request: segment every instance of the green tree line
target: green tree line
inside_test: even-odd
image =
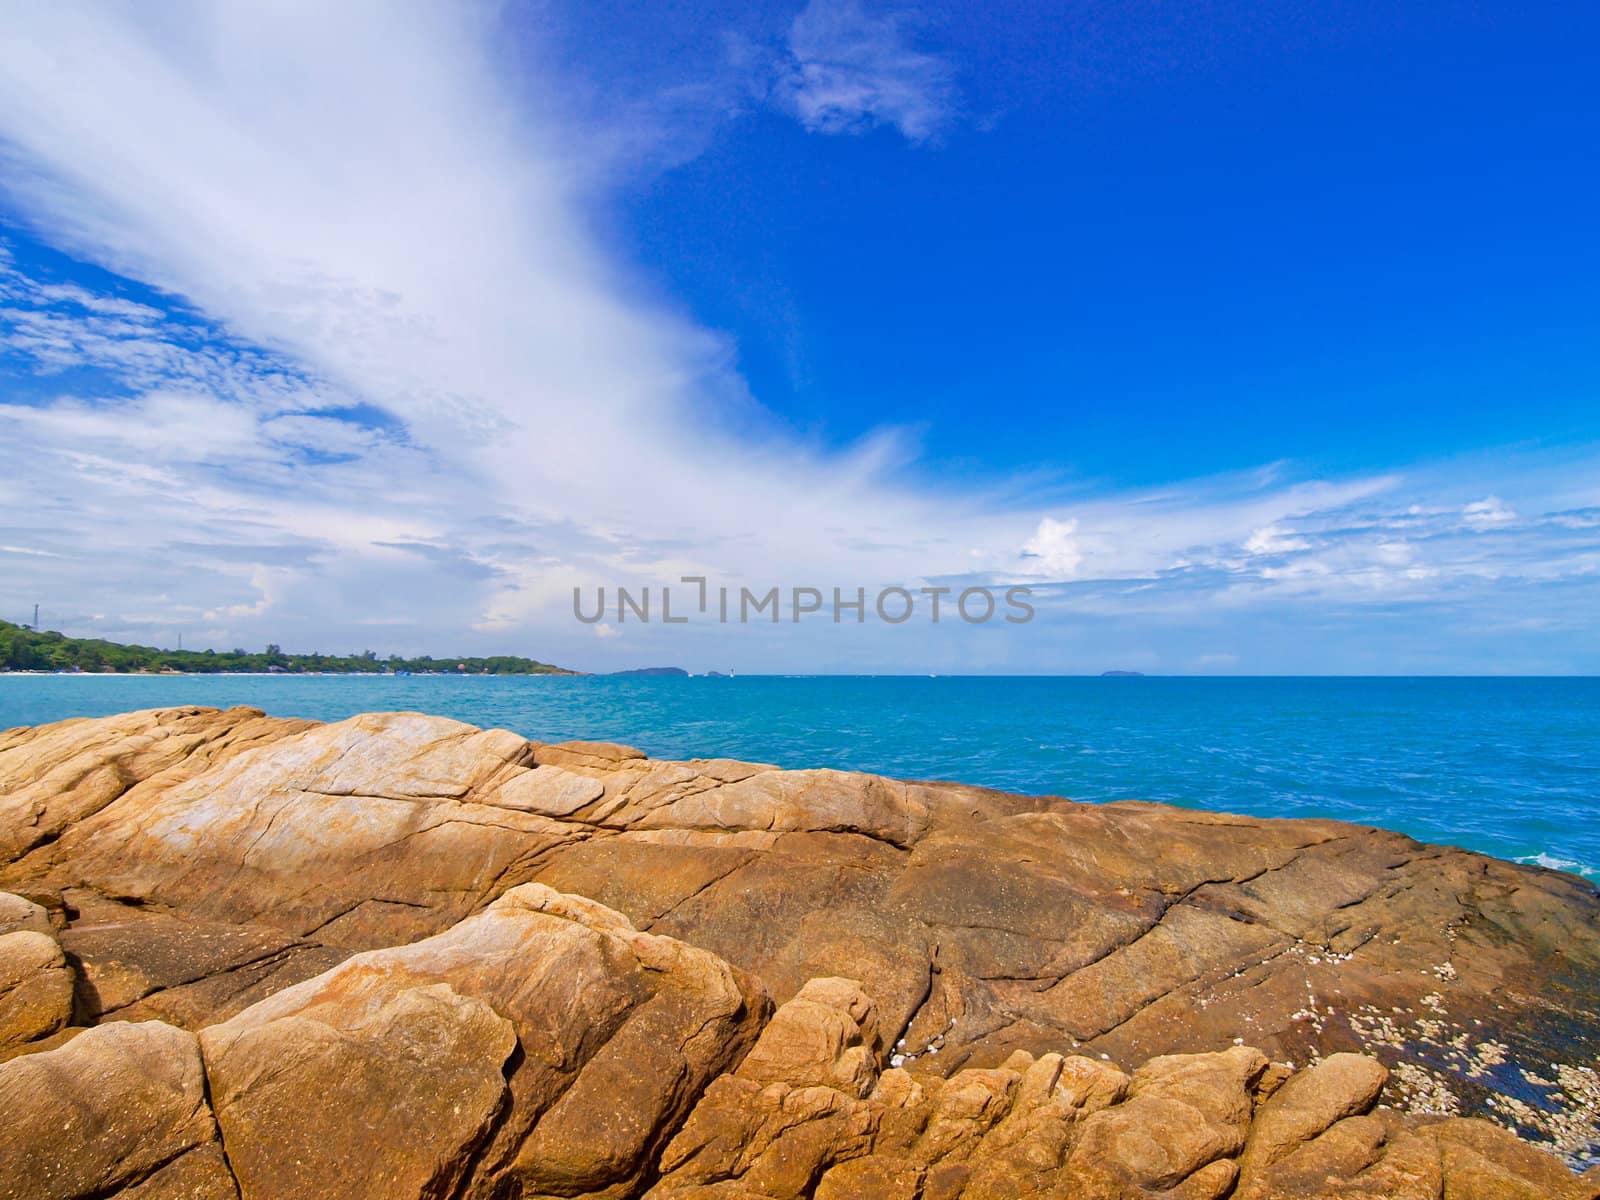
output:
[[[40,631],[0,620],[0,670],[154,673],[173,671],[189,673],[264,672],[305,673],[383,673],[391,671],[516,675],[573,673],[555,666],[519,656],[382,658],[370,650],[348,655],[286,654],[277,644],[269,644],[263,652],[198,650],[175,651],[90,638],[69,638],[56,631]]]

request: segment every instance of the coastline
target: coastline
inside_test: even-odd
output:
[[[1197,1055],[1253,1073],[1276,1061],[1333,1086],[1318,1064],[1370,1061],[1371,1096],[1394,1106],[1396,1145],[1460,1116],[1482,1116],[1586,1166],[1600,1148],[1595,1068],[1600,1059],[1600,894],[1576,878],[1337,822],[1266,820],[1135,802],[1095,804],[827,770],[788,770],[724,759],[666,762],[609,742],[541,743],[415,713],[373,713],[332,724],[184,707],[11,733],[0,745],[0,888],[45,907],[53,933],[110,1007],[105,1022],[158,1019],[210,1038],[245,1011],[265,1020],[362,950],[413,956],[418,939],[474,938],[495,902],[536,895],[590,931],[629,928],[714,957],[783,1007],[820,979],[850,979],[883,1040],[859,1034],[872,1081],[911,1071],[927,1083],[1065,1056],[1132,1069],[1167,1054]],[[172,920],[233,932],[239,950],[176,970],[155,964],[192,954]],[[265,944],[281,945],[271,970],[216,989]],[[114,796],[95,784],[113,762],[126,781]],[[113,980],[147,978],[121,1000]]]
[[[514,673],[305,671],[284,672],[228,671],[201,672],[168,671],[164,672],[66,671],[0,671],[0,678],[99,678],[124,679],[203,679],[226,678],[265,679],[311,679],[315,678],[362,679],[400,679],[409,678],[432,679],[450,678],[459,679],[518,679],[579,678],[588,677],[587,673],[575,671]]]
[[[509,677],[467,686],[435,676],[383,676],[358,684],[341,675],[101,676],[102,683],[52,683],[59,675],[0,678],[0,728],[174,704],[253,705],[276,715],[338,720],[374,708],[428,711],[481,726],[500,725],[537,740],[564,737],[631,741],[669,759],[714,754],[797,767],[824,766],[904,778],[938,778],[1026,794],[1056,794],[1094,801],[1145,799],[1256,816],[1333,818],[1401,830],[1423,842],[1455,845],[1511,861],[1531,861],[1600,879],[1600,829],[1589,818],[1597,798],[1585,748],[1600,739],[1600,680],[1150,679],[1105,685],[1095,678],[760,677],[668,679],[574,676],[559,684],[518,684]]]

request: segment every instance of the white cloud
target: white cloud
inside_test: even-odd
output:
[[[1502,526],[1516,520],[1517,514],[1498,497],[1493,495],[1468,504],[1462,510],[1463,522],[1473,529],[1486,530]]]
[[[1302,537],[1293,536],[1284,527],[1276,525],[1268,525],[1255,530],[1245,542],[1244,548],[1250,555],[1279,555],[1311,549],[1311,543]]]
[[[34,557],[44,557],[51,558],[60,556],[52,552],[29,547],[8,545],[0,545],[0,553]]]
[[[1071,579],[1084,558],[1076,536],[1077,520],[1060,521],[1047,517],[1041,519],[1035,533],[1023,546],[1024,555],[1038,559],[1038,569],[1048,577],[1059,579]]]
[[[117,318],[137,324],[154,324],[162,318],[161,311],[153,307],[113,296],[100,295],[77,285],[54,284],[34,286],[31,291],[34,298],[48,304],[76,306],[95,314]]]
[[[809,130],[828,134],[857,133],[882,125],[892,126],[913,143],[935,139],[954,119],[958,104],[953,68],[944,58],[915,49],[910,43],[907,16],[902,13],[871,15],[855,0],[811,0],[790,26],[787,56],[773,90],[774,99]]]

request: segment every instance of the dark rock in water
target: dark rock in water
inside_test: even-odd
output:
[[[373,714],[330,725],[269,719],[254,710],[177,709],[1,732],[0,1007],[0,1196],[935,1197],[1595,1196],[1551,1151],[1578,1163],[1600,1143],[1600,896],[1580,879],[1334,822],[1260,820],[1139,803],[1095,805],[825,770],[796,771],[719,759],[663,763],[611,742],[540,743],[418,714]]]

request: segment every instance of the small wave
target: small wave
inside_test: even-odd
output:
[[[1514,860],[1520,863],[1576,873],[1588,878],[1594,878],[1600,873],[1593,868],[1573,860],[1555,857],[1543,852],[1531,855],[1519,856]]]

